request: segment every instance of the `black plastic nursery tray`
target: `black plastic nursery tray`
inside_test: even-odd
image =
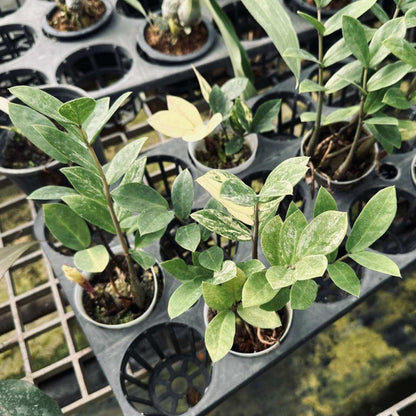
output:
[[[366,270],[361,277],[362,286],[360,299],[349,295],[333,302],[315,303],[306,311],[294,311],[292,328],[280,347],[265,355],[253,358],[244,358],[229,354],[225,358],[211,366],[203,342],[205,327],[203,317],[203,301],[199,300],[196,305],[179,318],[170,321],[167,312],[168,299],[179,283],[164,272],[164,289],[161,297],[153,312],[145,322],[125,330],[109,330],[100,328],[86,321],[75,312],[120,405],[125,416],[140,415],[133,405],[148,415],[173,415],[182,413],[188,416],[205,414],[239,388],[293,351],[319,332],[346,313],[388,280],[388,276]],[[337,192],[335,196],[340,210],[349,211],[356,203],[360,204],[370,197],[372,192],[390,185],[396,185],[399,197],[399,210],[402,216],[395,221],[390,238],[384,239],[378,248],[394,260],[402,270],[416,258],[416,244],[415,233],[416,211],[415,204],[416,190],[411,180],[410,169],[414,151],[391,155],[382,161],[380,173],[374,172],[350,192]],[[273,137],[260,137],[255,163],[240,176],[248,180],[261,179],[282,161],[299,153],[301,132],[296,128],[297,138],[281,132]],[[35,231],[71,304],[74,309],[74,286],[62,276],[61,268],[62,264],[72,264],[71,257],[65,257],[45,242],[44,224],[40,212],[35,225]],[[169,161],[178,160],[176,167],[188,167],[195,179],[203,174],[192,165],[185,142],[173,139],[147,153],[149,157],[157,155],[156,159]],[[304,199],[302,208],[307,218],[312,219],[313,203],[309,187],[304,182],[298,186],[298,195]],[[266,95],[275,94],[280,97],[293,94],[294,82],[289,80],[277,88],[268,91]],[[239,243],[235,259],[239,262],[250,258],[249,244]],[[207,194],[197,185],[195,208],[203,207],[208,198]],[[160,243],[156,243],[148,250],[160,261]],[[290,130],[299,124],[296,117],[283,126]],[[197,398],[202,397],[196,405],[186,410],[195,401],[195,392]],[[260,96],[253,100],[252,104],[264,98]],[[124,357],[128,350],[129,357]]]
[[[0,84],[9,82],[13,86],[20,77],[22,84],[32,81],[36,85],[47,83],[54,84],[58,83],[74,85],[84,89],[94,98],[105,96],[114,96],[130,90],[141,90],[154,86],[168,85],[193,76],[191,66],[191,62],[203,71],[226,65],[228,61],[228,52],[219,34],[215,30],[215,41],[213,47],[201,58],[195,61],[171,65],[165,65],[150,62],[139,55],[136,44],[136,34],[146,23],[145,19],[136,17],[126,17],[120,4],[124,0],[110,0],[115,7],[110,21],[99,31],[87,37],[68,41],[57,40],[46,36],[42,29],[42,17],[53,7],[54,2],[43,0],[26,0],[19,8],[16,2],[16,11],[2,18],[0,24],[0,67],[1,71]],[[244,40],[243,44],[251,56],[272,51],[277,56],[273,45],[267,35],[254,40]],[[307,39],[313,28],[292,12],[289,12],[294,21],[296,29],[302,39]],[[229,4],[229,0],[220,2],[222,6]],[[211,16],[204,11],[206,18],[211,21]],[[234,13],[231,9],[230,16]]]

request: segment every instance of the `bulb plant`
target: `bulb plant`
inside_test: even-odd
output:
[[[402,46],[409,46],[404,39],[408,27],[414,27],[414,11],[410,10],[404,15],[387,20],[377,29],[366,27],[357,19],[374,5],[375,0],[359,0],[343,8],[323,24],[320,11],[329,4],[329,0],[315,0],[317,11],[316,18],[302,12],[297,13],[316,28],[318,40],[318,57],[305,50],[290,48],[283,53],[286,58],[312,61],[318,65],[318,82],[308,79],[302,81],[299,88],[301,93],[317,93],[317,111],[313,113],[304,113],[301,119],[305,122],[313,122],[313,128],[305,140],[304,149],[305,154],[311,157],[313,167],[329,180],[344,181],[355,179],[365,173],[375,162],[377,154],[373,145],[377,142],[388,154],[401,147],[402,137],[407,137],[406,131],[414,127],[401,122],[394,116],[386,113],[389,104],[397,105],[397,85],[410,72],[414,72],[414,48]],[[352,84],[360,91],[360,103],[356,105],[336,110],[325,116],[323,112],[325,94],[333,94]],[[328,81],[324,83],[324,71],[336,63],[340,62],[352,56],[353,60],[340,68]],[[330,35],[342,29],[342,38],[325,51],[323,46],[325,37]],[[394,62],[390,61],[391,52],[400,58]]]
[[[313,280],[327,274],[337,287],[357,297],[360,292],[360,283],[354,268],[348,264],[354,262],[363,267],[400,277],[400,272],[396,264],[384,255],[368,250],[371,245],[386,232],[393,220],[397,209],[395,187],[384,188],[371,198],[354,223],[345,244],[346,255],[339,255],[340,245],[345,241],[348,225],[348,213],[338,211],[336,201],[324,188],[319,189],[314,208],[314,218],[309,222],[295,204],[291,202],[284,219],[275,213],[285,196],[292,194],[293,188],[303,177],[307,171],[308,157],[298,157],[285,160],[271,172],[260,192],[256,193],[236,176],[225,171],[213,170],[196,180],[217,202],[217,207],[205,209],[192,213],[191,217],[204,228],[230,239],[251,244],[251,258],[238,263],[224,259],[224,254],[220,247],[214,246],[193,252],[193,265],[188,265],[181,259],[172,259],[162,263],[161,267],[182,283],[171,296],[168,307],[169,315],[173,318],[187,311],[202,295],[209,308],[209,321],[205,338],[208,351],[213,361],[218,361],[232,349],[242,352],[259,352],[277,343],[282,332],[282,310],[288,303],[292,309],[307,309],[317,297],[318,284]],[[197,238],[192,245],[195,249],[198,245]]]
[[[28,199],[63,201],[44,204],[43,209],[45,223],[51,234],[66,247],[75,251],[74,258],[75,266],[83,272],[95,273],[89,285],[84,275],[74,268],[65,266],[64,274],[84,287],[92,300],[91,313],[97,321],[112,324],[124,322],[134,319],[145,311],[153,298],[155,289],[154,276],[146,270],[155,264],[155,258],[141,249],[159,237],[157,233],[171,220],[167,202],[155,191],[142,183],[147,158],[137,158],[147,138],[138,139],[125,146],[106,167],[101,166],[93,147],[103,127],[128,97],[130,93],[122,94],[110,108],[108,97],[96,101],[90,98],[79,98],[63,104],[47,93],[36,88],[21,86],[9,89],[25,105],[9,103],[8,108],[11,119],[16,127],[25,133],[28,140],[47,154],[63,163],[73,165],[60,169],[73,187],[47,186],[34,191]],[[128,208],[116,201],[126,188],[143,196],[141,205]],[[119,252],[114,252],[104,236],[105,232],[117,236],[117,243],[120,247]],[[149,208],[158,212],[158,221],[149,224]],[[98,245],[92,244],[91,231],[93,228],[102,242]],[[135,246],[131,247],[126,234],[135,234]]]
[[[215,85],[211,87],[198,71],[194,69],[197,77],[203,98],[209,104],[209,120],[205,125],[197,108],[192,104],[178,97],[167,96],[168,110],[160,111],[149,117],[148,122],[155,130],[170,137],[181,137],[186,141],[191,142],[204,141],[204,146],[196,149],[196,159],[208,168],[230,169],[247,161],[254,151],[246,144],[247,135],[267,132],[274,129],[274,121],[280,111],[281,99],[275,99],[269,100],[261,104],[254,115],[242,96],[249,83],[247,78],[240,77],[232,78],[221,86]]]

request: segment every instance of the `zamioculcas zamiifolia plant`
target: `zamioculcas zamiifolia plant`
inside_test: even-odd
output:
[[[337,287],[355,296],[360,295],[360,282],[353,267],[354,262],[370,269],[400,277],[400,272],[396,264],[386,256],[367,250],[372,244],[386,232],[395,216],[397,206],[395,187],[385,188],[372,197],[357,218],[345,243],[345,255],[339,254],[339,249],[346,236],[348,225],[347,213],[338,211],[334,198],[322,187],[319,192],[314,206],[314,218],[309,222],[295,204],[291,203],[284,218],[275,214],[284,196],[292,194],[293,188],[303,177],[307,171],[308,157],[298,157],[284,161],[270,173],[261,191],[257,193],[237,177],[225,171],[213,170],[196,180],[221,205],[215,209],[204,209],[191,214],[192,218],[205,228],[227,238],[252,244],[252,258],[237,264],[230,260],[224,261],[224,254],[220,247],[215,246],[193,252],[193,265],[187,265],[182,259],[173,259],[162,263],[162,267],[182,283],[172,295],[168,307],[169,315],[173,318],[187,311],[202,295],[209,308],[206,335],[206,346],[213,361],[218,361],[231,350],[242,352],[256,352],[265,350],[278,343],[285,328],[281,328],[285,318],[286,303],[294,309],[306,309],[314,302],[319,288],[314,279],[327,273]]]
[[[14,124],[30,130],[28,137],[40,149],[64,163],[72,162],[73,166],[60,169],[74,188],[48,185],[33,192],[28,198],[38,200],[61,200],[61,202],[43,204],[43,210],[45,223],[51,234],[66,247],[75,251],[74,263],[82,272],[95,273],[90,283],[93,289],[86,291],[92,296],[85,296],[87,313],[96,321],[106,324],[118,324],[133,320],[145,312],[156,295],[155,275],[147,271],[156,262],[153,257],[141,249],[158,237],[151,234],[158,231],[171,220],[167,202],[154,190],[141,183],[147,158],[137,159],[146,138],[135,140],[119,151],[110,163],[103,167],[98,160],[93,145],[103,127],[127,98],[129,93],[124,94],[109,108],[109,98],[104,98],[96,101],[90,98],[79,98],[63,104],[44,91],[32,87],[20,86],[9,90],[26,105],[9,103],[9,114]],[[116,195],[132,185],[135,192],[143,196],[141,204],[129,210],[116,203]],[[67,277],[87,288],[86,279],[77,269],[66,267],[64,271]],[[106,232],[117,236],[119,248],[115,251],[107,244]],[[125,234],[136,232],[136,245],[132,249]],[[103,242],[98,245],[92,244],[91,228]],[[142,231],[137,231],[147,219],[147,225]],[[149,215],[153,222],[157,211],[156,223],[149,224]],[[36,112],[36,118],[31,117]]]
[[[414,26],[414,10],[409,10],[405,15],[385,21],[377,30],[368,27],[359,22],[358,18],[375,4],[375,0],[358,0],[343,8],[324,23],[321,20],[321,9],[331,2],[326,0],[315,0],[317,11],[316,18],[301,12],[297,13],[316,28],[318,39],[318,57],[305,50],[299,49],[289,49],[284,52],[285,56],[295,59],[312,61],[318,65],[318,82],[308,79],[300,82],[300,93],[317,93],[317,113],[304,113],[301,118],[304,122],[314,122],[313,130],[306,135],[303,145],[303,149],[306,155],[310,156],[314,168],[328,180],[345,181],[357,179],[374,168],[377,155],[374,145],[376,142],[384,148],[387,153],[392,153],[394,149],[401,147],[402,138],[408,138],[407,132],[415,127],[399,121],[385,104],[397,106],[397,100],[405,98],[397,90],[397,85],[410,72],[415,70],[415,51],[404,39],[407,28]],[[334,94],[352,84],[360,91],[360,101],[358,105],[339,109],[325,116],[322,111],[326,94]],[[333,65],[342,61],[352,55],[355,59],[341,67],[328,81],[324,81],[324,71]],[[325,52],[323,45],[324,38],[336,32],[342,28],[342,38]],[[391,50],[400,60],[391,63]]]
[[[220,87],[216,85],[211,87],[199,72],[195,70],[203,97],[209,105],[212,118],[205,124],[196,107],[182,98],[167,96],[168,110],[157,112],[148,119],[149,124],[156,130],[170,137],[180,137],[189,142],[201,142],[194,146],[189,146],[190,154],[204,166],[210,168],[229,169],[240,165],[253,157],[257,148],[246,141],[257,138],[252,135],[270,131],[274,128],[273,122],[280,109],[281,100],[277,99],[270,100],[264,103],[259,107],[254,115],[242,96],[248,85],[248,78],[232,78]]]

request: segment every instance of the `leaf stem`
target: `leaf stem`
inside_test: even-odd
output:
[[[252,259],[258,259],[258,249],[259,229],[259,203],[257,202],[254,207],[254,227],[252,239]]]

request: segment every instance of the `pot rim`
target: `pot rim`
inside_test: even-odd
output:
[[[358,183],[367,177],[375,170],[377,163],[377,158],[375,157],[372,164],[367,171],[357,178],[351,180],[345,181],[341,181],[330,179],[329,185],[333,185],[342,187],[345,186],[354,185]],[[308,130],[302,138],[300,152],[303,157],[304,155],[304,144],[311,134],[313,130]],[[315,170],[315,175],[319,177],[322,182],[328,183],[328,179],[324,176],[317,170]],[[379,148],[377,144],[378,143],[374,143],[375,155],[379,154]]]
[[[253,358],[261,356],[266,354],[276,349],[281,345],[282,341],[286,338],[291,327],[293,322],[293,309],[291,308],[289,303],[287,303],[284,308],[286,309],[288,316],[288,321],[285,329],[282,335],[278,341],[273,345],[266,349],[262,351],[250,353],[243,353],[231,350],[228,352],[234,355],[245,358]],[[209,306],[204,302],[203,316],[205,327],[207,327],[209,323],[208,320],[208,312]]]
[[[221,169],[227,172],[234,174],[240,173],[247,169],[253,164],[255,160],[259,142],[257,133],[250,133],[244,137],[246,143],[251,147],[252,153],[250,157],[246,161],[239,165],[232,168],[226,169]],[[196,142],[188,142],[188,153],[192,161],[196,167],[200,170],[204,172],[208,172],[214,170],[214,168],[211,168],[203,164],[197,159],[196,154],[197,149],[204,145],[204,139]]]
[[[165,54],[151,47],[147,42],[145,38],[145,31],[149,24],[147,22],[141,27],[136,36],[136,42],[139,48],[153,61],[164,64],[178,64],[187,63],[198,59],[205,55],[212,47],[214,45],[216,38],[216,33],[210,21],[202,15],[201,20],[205,25],[207,29],[207,37],[206,41],[201,48],[193,52],[180,56]]]
[[[80,315],[86,320],[91,323],[95,325],[103,328],[115,330],[128,328],[138,324],[142,322],[149,317],[155,307],[158,295],[159,288],[156,273],[155,275],[154,265],[149,269],[152,271],[154,286],[155,288],[153,298],[151,303],[144,313],[140,316],[133,320],[129,322],[121,324],[112,325],[100,323],[94,320],[86,313],[82,300],[82,295],[84,291],[80,285],[76,285],[74,292],[74,299],[75,305]],[[87,279],[89,280],[93,274],[87,273]]]
[[[106,8],[105,12],[101,18],[96,22],[90,26],[76,31],[71,31],[67,32],[58,30],[50,26],[48,22],[49,19],[57,8],[55,4],[42,16],[42,24],[41,24],[43,32],[49,36],[62,40],[70,40],[89,35],[93,33],[100,28],[104,26],[108,23],[111,18],[113,14],[113,7],[112,3],[108,0],[101,0],[104,4]]]
[[[410,170],[411,168],[411,176],[414,186],[416,186],[416,174],[415,170],[416,160],[416,153],[415,155],[412,159],[411,165]]]

